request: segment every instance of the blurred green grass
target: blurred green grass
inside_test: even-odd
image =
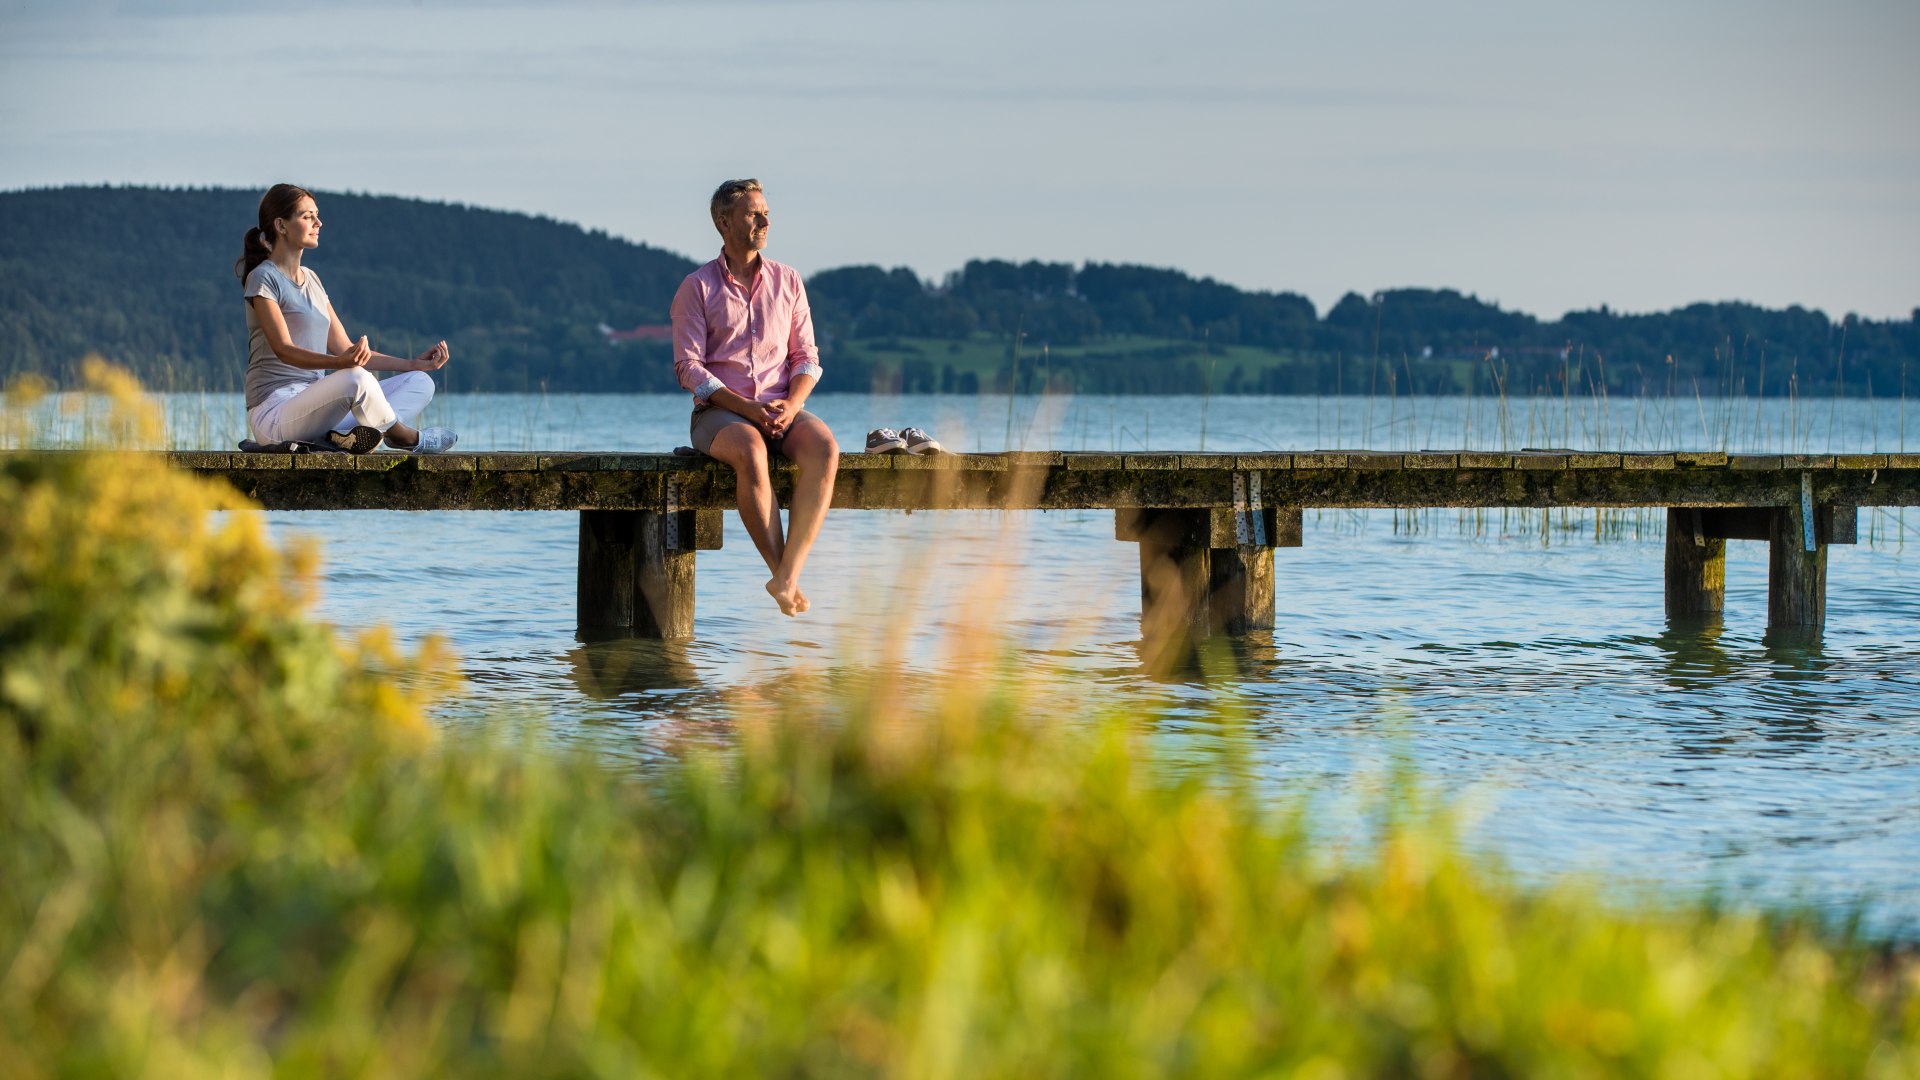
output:
[[[1128,718],[1040,715],[1018,673],[994,665],[990,636],[964,639],[953,675],[907,679],[885,663],[846,665],[742,699],[733,743],[639,779],[521,733],[439,738],[422,716],[457,685],[456,661],[431,642],[409,656],[375,632],[347,641],[306,618],[314,557],[276,552],[230,491],[181,473],[71,454],[0,456],[0,1044],[0,1076],[1590,1076],[1907,1076],[1920,1074],[1920,965],[1809,919],[1688,905],[1626,908],[1577,883],[1530,890],[1460,851],[1410,778],[1381,800],[1375,838],[1338,853],[1314,841],[1302,810],[1257,788],[1231,736],[1204,769],[1169,766]],[[125,378],[103,369],[94,378],[121,402],[102,441],[135,446],[158,431]]]

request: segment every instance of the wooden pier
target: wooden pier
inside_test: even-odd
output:
[[[838,510],[1113,509],[1118,539],[1139,544],[1144,639],[1169,642],[1270,629],[1275,620],[1275,548],[1302,545],[1302,512],[1309,508],[1666,508],[1666,611],[1675,617],[1714,613],[1723,607],[1725,543],[1758,539],[1770,544],[1768,626],[1817,629],[1824,621],[1827,548],[1855,542],[1858,507],[1920,505],[1920,454],[1737,455],[1709,452],[1311,452],[1247,454],[1040,452],[927,456],[843,454],[833,505]],[[732,470],[710,459],[623,453],[459,453],[423,457],[174,452],[173,464],[224,480],[266,508],[280,510],[567,510],[580,512],[577,611],[582,629],[661,638],[689,638],[694,630],[695,552],[720,547],[722,515],[736,504]],[[787,465],[774,478],[784,501],[792,470]]]

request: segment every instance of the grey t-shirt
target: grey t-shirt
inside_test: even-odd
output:
[[[292,344],[301,349],[327,354],[330,323],[328,297],[315,270],[302,268],[303,281],[298,285],[269,260],[250,271],[244,284],[249,345],[249,358],[245,381],[245,408],[252,409],[265,401],[274,391],[289,385],[302,387],[322,377],[326,372],[296,367],[282,362],[271,349],[250,298],[264,296],[278,303]]]

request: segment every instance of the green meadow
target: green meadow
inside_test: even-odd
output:
[[[427,718],[460,684],[458,660],[432,641],[407,651],[376,629],[346,634],[309,618],[318,556],[272,545],[260,516],[219,485],[124,457],[0,454],[0,1077],[885,1076],[1727,1077],[1920,1075],[1920,962],[1814,917],[1701,901],[1628,902],[1588,881],[1528,886],[1457,844],[1446,812],[1403,775],[1376,797],[1366,837],[1326,841],[1302,797],[1259,782],[1231,705],[1220,706],[1208,758],[1157,753],[1151,715],[1059,715],[982,629],[956,634],[941,674],[908,674],[883,656],[841,655],[829,670],[739,697],[727,738],[640,774],[555,746],[521,724],[443,732]],[[106,447],[150,445],[158,425],[126,376],[95,368],[95,387],[118,400]],[[0,445],[31,445],[19,386],[0,415]]]

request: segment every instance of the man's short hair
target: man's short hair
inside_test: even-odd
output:
[[[727,180],[715,190],[710,203],[710,213],[716,221],[728,210],[737,199],[750,192],[760,192],[763,188],[757,178]]]

